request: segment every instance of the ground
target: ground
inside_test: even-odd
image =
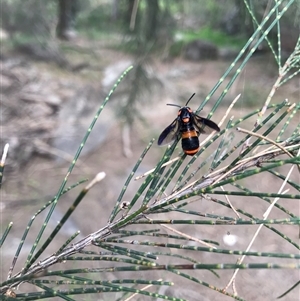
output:
[[[166,62],[155,59],[149,74],[158,77],[163,86],[159,88],[138,107],[145,121],[135,120],[129,131],[131,156],[125,158],[123,139],[127,129],[114,113],[115,103],[121,98],[112,97],[111,102],[100,116],[100,125],[89,139],[93,141],[88,152],[82,155],[70,178],[69,184],[85,178],[92,178],[96,173],[103,171],[107,174],[106,178],[89,192],[62,231],[55,245],[50,245],[50,253],[63,244],[66,238],[79,229],[81,238],[104,226],[127,177],[144,149],[152,137],[157,138],[160,132],[176,118],[177,108],[167,107],[167,103],[183,105],[193,92],[197,93],[189,105],[195,110],[229,66],[230,61],[189,62],[179,58]],[[119,52],[99,47],[94,49],[94,54],[101,60],[92,68],[83,69],[79,74],[63,71],[50,64],[31,62],[37,73],[36,77],[50,76],[50,84],[56,78],[61,83],[58,94],[64,99],[59,105],[58,111],[50,118],[58,117],[60,125],[54,123],[59,135],[48,141],[52,148],[52,155],[47,154],[36,156],[32,155],[24,167],[9,171],[5,178],[1,195],[3,206],[0,225],[4,226],[11,220],[15,224],[9,238],[9,246],[4,246],[1,256],[1,279],[5,278],[12,256],[18,245],[20,237],[30,218],[42,205],[56,194],[63,179],[79,142],[113,81],[107,78],[107,67],[125,66],[131,62],[132,58]],[[267,56],[253,58],[228,92],[223,102],[212,118],[215,122],[219,122],[233,99],[241,92],[241,97],[227,119],[232,116],[237,120],[248,112],[261,107],[272,87],[277,72],[274,62]],[[263,270],[241,270],[235,284],[238,294],[248,300],[273,300],[299,280],[299,272],[295,270]],[[208,239],[220,242],[220,248],[245,249],[258,226],[192,226],[182,225],[174,228],[199,239]],[[233,300],[209,289],[169,273],[161,274],[152,273],[151,279],[165,278],[175,282],[175,288],[166,290],[170,294],[190,300]],[[295,253],[295,248],[264,227],[251,251]],[[259,199],[251,199],[251,205],[247,198],[231,197],[235,207],[244,209],[260,218],[268,206]],[[208,271],[196,271],[190,274],[218,287],[224,287],[228,282],[232,274],[231,270],[219,271],[220,279]],[[299,102],[299,77],[279,90],[272,102],[277,103],[286,98],[291,102]],[[154,168],[165,149],[154,144],[142,163],[137,175]],[[214,203],[199,199],[197,202],[190,204],[189,208],[204,213],[226,215],[228,211]],[[56,223],[75,198],[83,186],[79,187],[62,198],[54,214],[50,227]],[[269,174],[266,178],[254,177],[252,183],[248,183],[253,190],[265,189],[273,191],[279,188],[279,182]],[[201,253],[201,258],[194,258],[199,262],[216,262],[233,263],[239,258],[221,254]],[[245,263],[262,262],[297,263],[290,260],[282,260],[248,257]],[[295,226],[281,226],[280,231],[288,231],[288,236],[299,243],[298,230]],[[124,201],[130,200],[141,184],[141,180],[133,183],[129,186]],[[220,93],[212,97],[201,113],[203,117],[208,114]],[[237,243],[230,248],[223,240],[226,235],[237,236]],[[299,203],[295,200],[289,200],[283,205],[294,212]],[[42,213],[35,221],[32,232],[36,232],[45,217]],[[252,129],[257,116],[242,124],[244,128]],[[298,292],[295,290],[283,300],[297,300]],[[69,125],[63,123],[69,119],[72,125],[81,123],[80,127],[71,127],[71,135],[67,130]],[[24,250],[28,250],[33,242],[33,233],[24,245]],[[299,115],[293,121],[292,129],[299,124]],[[187,251],[184,255],[195,257],[194,251]],[[244,136],[235,132],[235,142]],[[76,143],[68,143],[74,136],[76,131]],[[17,264],[16,271],[20,270],[22,259]],[[161,256],[159,261],[165,264],[165,258]],[[82,105],[88,107],[87,112],[81,109]],[[62,156],[61,149],[65,155],[68,151],[70,157]],[[223,91],[225,81],[218,91]],[[162,218],[169,219],[169,215],[165,214]],[[109,275],[117,279],[118,274]],[[293,179],[297,182],[298,173]],[[277,210],[273,217],[279,216]],[[135,300],[146,300],[141,297]],[[103,84],[107,80],[108,84]]]

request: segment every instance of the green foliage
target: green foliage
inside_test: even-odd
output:
[[[170,47],[170,56],[175,57],[181,55],[182,51],[187,44],[195,40],[202,40],[211,42],[218,46],[223,47],[225,46],[234,49],[239,49],[245,44],[246,40],[245,38],[235,36],[231,36],[226,34],[225,33],[207,26],[205,26],[197,30],[190,30],[180,31],[174,32],[174,41]]]
[[[118,20],[112,20],[111,13],[111,6],[108,4],[101,4],[101,5],[89,7],[88,8],[82,7],[84,8],[79,14],[77,19],[76,26],[80,32],[85,33],[88,37],[93,38],[98,38],[109,34],[112,32],[117,32],[120,27],[121,29],[122,23]]]
[[[205,26],[198,29],[200,30],[194,31],[180,31],[175,34],[175,41],[179,41],[190,42],[194,40],[199,39],[212,42],[217,45],[220,46],[229,46],[235,48],[239,48],[239,49],[246,43],[246,39],[245,38],[230,36],[219,30],[216,30],[210,27],[206,26]]]

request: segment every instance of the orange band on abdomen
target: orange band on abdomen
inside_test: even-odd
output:
[[[187,131],[182,133],[182,139],[186,138],[197,137],[197,133],[194,129],[193,131]]]
[[[184,153],[188,155],[192,155],[191,156],[195,154],[199,151],[200,147],[199,148],[192,150],[184,150]]]

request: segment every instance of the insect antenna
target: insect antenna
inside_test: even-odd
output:
[[[176,104],[168,104],[166,105],[178,107],[181,108],[181,106]]]
[[[188,100],[185,106],[187,106],[191,99],[194,97],[195,93],[192,94],[192,95]]]
[[[195,93],[192,94],[192,95],[188,100],[185,106],[187,106],[190,100],[194,97]],[[173,106],[177,107],[182,108],[180,105],[174,104],[168,104],[166,105]]]

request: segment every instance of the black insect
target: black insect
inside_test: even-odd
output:
[[[158,139],[158,145],[165,145],[170,143],[176,139],[182,139],[182,148],[185,154],[192,156],[199,151],[199,140],[198,136],[201,134],[209,134],[215,131],[219,132],[220,130],[217,124],[210,120],[197,115],[187,106],[189,102],[195,94],[194,92],[187,102],[185,106],[181,107],[179,105],[171,104],[166,105],[176,106],[180,108],[177,118],[162,132]]]

